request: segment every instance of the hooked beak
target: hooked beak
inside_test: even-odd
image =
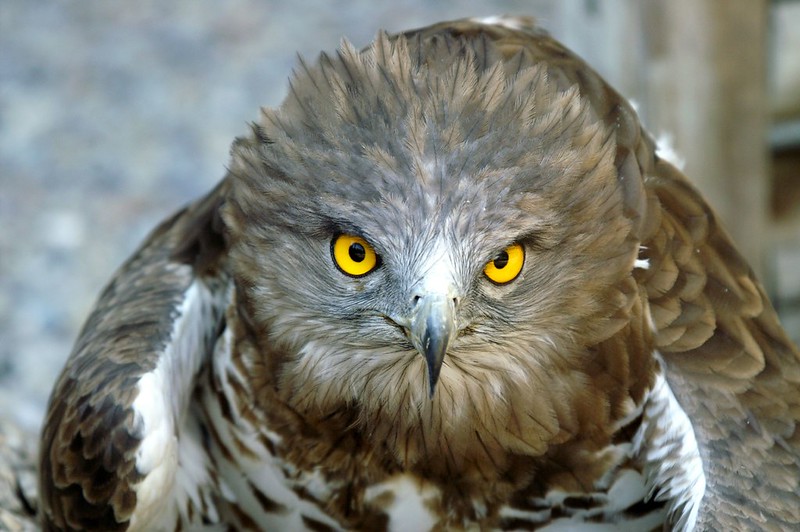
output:
[[[455,337],[456,325],[456,312],[454,299],[444,294],[431,293],[416,297],[408,334],[410,340],[427,362],[430,399],[433,397],[445,354],[451,341]]]

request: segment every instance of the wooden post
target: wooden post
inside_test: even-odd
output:
[[[641,71],[648,79],[644,101],[651,129],[673,133],[675,149],[686,161],[685,171],[703,192],[718,213],[740,249],[758,274],[763,274],[765,233],[768,219],[768,173],[766,72],[768,0],[646,0],[641,11],[647,54]]]

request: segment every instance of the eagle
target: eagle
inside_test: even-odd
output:
[[[113,277],[88,318],[52,392],[40,443],[41,520],[45,530],[503,530],[798,529],[800,525],[800,353],[787,337],[762,287],[703,197],[646,132],[632,106],[586,63],[525,17],[455,20],[394,35],[382,32],[360,51],[348,43],[312,63],[300,60],[283,104],[263,111],[246,136],[234,140],[225,178],[209,193],[161,223]]]

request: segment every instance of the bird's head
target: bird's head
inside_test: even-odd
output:
[[[344,405],[363,410],[362,422],[387,439],[402,437],[399,432],[436,431],[457,448],[459,436],[475,430],[476,423],[505,430],[515,416],[520,431],[536,431],[539,436],[505,446],[537,447],[563,431],[561,408],[585,383],[586,349],[609,337],[622,326],[618,315],[631,301],[617,287],[630,273],[637,249],[620,189],[614,133],[598,119],[577,89],[549,77],[548,67],[522,54],[509,58],[481,40],[408,41],[383,35],[361,53],[345,43],[335,56],[322,55],[316,65],[301,64],[286,101],[276,110],[264,110],[250,137],[236,141],[231,164],[232,192],[224,213],[231,239],[233,274],[259,337],[274,358],[275,383],[300,411],[324,413]],[[392,419],[395,426],[381,429],[378,419]]]

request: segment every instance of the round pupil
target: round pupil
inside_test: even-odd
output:
[[[349,256],[354,262],[361,262],[365,259],[366,255],[366,251],[364,247],[359,243],[354,243],[350,245],[348,250]]]
[[[494,266],[498,269],[502,269],[508,265],[509,257],[507,251],[502,251],[493,261]]]

